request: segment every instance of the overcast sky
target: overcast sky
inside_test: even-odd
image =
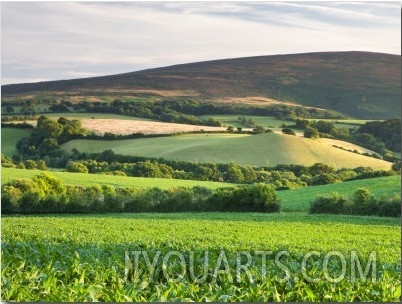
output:
[[[30,2],[1,2],[1,79],[3,84],[77,78],[102,75],[108,75],[176,64],[208,60],[248,56],[326,51],[348,51],[353,50],[401,54],[401,27],[400,2],[240,2]]]

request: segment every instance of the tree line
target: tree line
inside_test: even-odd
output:
[[[156,187],[148,189],[141,189],[129,187],[115,187],[108,185],[93,185],[88,187],[65,185],[58,179],[46,173],[35,176],[31,179],[17,179],[2,185],[2,211],[5,215],[18,213],[26,214],[61,213],[101,213],[132,212],[200,212],[210,211],[233,212],[279,212],[281,204],[272,185],[262,184],[256,184],[240,187],[220,188],[214,191],[204,187],[175,187],[165,190]]]
[[[104,174],[126,176],[168,178],[192,180],[226,182],[240,184],[264,183],[271,184],[278,190],[284,190],[317,185],[321,185],[353,180],[396,175],[397,171],[374,170],[369,167],[359,167],[352,169],[335,169],[327,164],[318,163],[311,166],[295,165],[279,165],[272,167],[255,167],[237,164],[233,162],[226,164],[188,162],[176,160],[154,159],[116,154],[111,150],[106,150],[101,153],[83,153],[73,150],[70,156],[60,168],[69,172]],[[14,167],[24,169],[34,169],[47,170],[48,167],[46,161],[53,159],[48,157],[36,160],[14,161],[2,154],[2,167]],[[394,170],[401,171],[399,167]]]
[[[378,200],[368,189],[361,187],[355,191],[352,198],[348,199],[336,192],[327,195],[321,196],[314,200],[311,204],[309,210],[310,213],[342,214],[358,215],[374,215],[378,216],[401,217],[401,200],[399,195],[392,197],[382,197]]]

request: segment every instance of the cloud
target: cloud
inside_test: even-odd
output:
[[[113,74],[189,62],[247,56],[324,51],[359,50],[400,54],[400,9],[398,5],[390,3],[331,2],[327,3],[307,2],[129,2],[30,2],[19,3],[1,2],[2,24],[2,84],[17,82],[27,82],[37,79],[43,80],[62,79]]]

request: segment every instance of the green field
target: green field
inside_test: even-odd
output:
[[[401,292],[400,267],[400,224],[399,219],[350,216],[311,215],[294,213],[286,214],[236,214],[232,213],[170,214],[139,214],[67,216],[10,216],[2,218],[2,267],[1,296],[3,301],[208,301],[310,301],[399,301]],[[356,252],[364,270],[371,253],[375,252],[375,265],[378,272],[372,271],[352,279],[351,250]],[[244,271],[238,278],[235,277],[237,251],[246,251],[252,260],[248,269],[252,281]],[[158,250],[162,256],[156,259],[155,270],[152,276],[143,256],[146,252],[151,264]],[[313,256],[306,266],[306,275],[302,269],[302,259],[310,251],[317,251],[321,256]],[[188,256],[194,251],[193,268],[199,282],[190,274]],[[125,252],[142,251],[138,259],[138,271],[134,271],[134,255]],[[257,251],[266,251],[266,275],[262,274],[263,261]],[[338,252],[336,257],[332,257],[327,268],[323,266],[325,257],[334,251]],[[346,267],[343,280],[339,256],[344,257]],[[223,264],[217,258],[223,253],[229,263]],[[278,265],[274,259],[280,251],[282,256]],[[329,282],[331,278],[341,278],[337,283]],[[220,266],[228,272],[217,272]],[[125,265],[129,271],[125,277]],[[206,260],[207,273],[203,267]],[[202,259],[206,253],[208,260]],[[318,281],[308,282],[310,278]],[[169,253],[172,258],[166,260]]]
[[[356,189],[360,187],[364,187],[368,189],[378,198],[384,195],[391,196],[400,195],[401,191],[401,176],[392,176],[390,177],[384,177],[360,180],[352,181],[347,182],[302,188],[292,190],[280,191],[277,192],[278,196],[282,201],[282,210],[286,212],[289,211],[307,211],[311,203],[316,197],[328,194],[332,192],[337,192],[345,196],[352,197]]]
[[[21,138],[28,137],[30,136],[30,131],[29,131],[25,129],[9,128],[1,128],[1,153],[5,154],[5,155],[10,157],[13,155],[18,153],[18,152],[15,147],[17,143]]]
[[[75,148],[81,152],[101,152],[108,147],[118,154],[151,157],[162,157],[166,159],[174,159],[193,162],[208,163],[228,163],[232,161],[241,164],[256,166],[274,166],[278,164],[298,164],[310,166],[318,162],[322,162],[338,168],[346,167],[353,168],[360,166],[369,166],[376,169],[391,169],[391,163],[341,150],[320,142],[294,136],[270,133],[272,134],[249,135],[245,134],[189,134],[177,136],[123,140],[116,140],[112,142],[103,140],[72,140],[62,145],[63,150],[70,151]]]
[[[205,181],[183,180],[176,179],[154,178],[132,177],[120,176],[101,174],[94,174],[76,173],[57,171],[51,171],[29,170],[24,169],[2,168],[1,172],[2,174],[1,180],[2,184],[10,181],[14,179],[25,178],[31,178],[36,175],[46,172],[62,180],[65,185],[75,185],[90,186],[95,184],[104,185],[109,185],[117,187],[129,187],[146,188],[157,187],[163,189],[168,189],[172,187],[188,187],[201,186],[213,189],[230,186],[234,184]]]
[[[212,118],[221,122],[226,126],[230,125],[234,127],[250,128],[251,127],[244,124],[238,120],[238,117],[245,117],[248,119],[253,119],[257,125],[262,126],[266,128],[277,129],[281,129],[281,125],[284,124],[290,125],[294,123],[293,122],[277,119],[271,116],[263,116],[243,115],[205,115],[203,116],[199,116],[199,119],[205,119]]]

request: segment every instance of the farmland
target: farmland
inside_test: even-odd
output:
[[[219,301],[398,301],[400,294],[400,233],[399,220],[389,218],[313,215],[295,213],[285,214],[261,214],[204,213],[200,214],[137,214],[70,216],[18,216],[2,217],[2,299],[8,301]],[[173,249],[184,255],[190,251],[196,251],[194,263],[196,273],[203,273],[202,251],[209,250],[208,274],[213,272],[220,251],[224,252],[228,260],[229,274],[234,278],[235,257],[238,250],[248,251],[256,258],[249,270],[254,279],[252,283],[244,273],[236,283],[227,273],[217,273],[217,280],[210,279],[198,284],[185,271],[183,279],[172,282],[163,275],[161,261],[157,262],[154,275],[150,276],[142,259],[139,265],[140,272],[135,274],[139,280],[125,274],[125,251],[145,250],[151,260],[159,250],[164,256]],[[353,283],[349,269],[341,282],[331,283],[326,278],[322,264],[323,256],[335,250],[346,257],[347,269],[350,265],[349,252],[355,249],[364,266],[371,252],[376,252],[376,282],[372,281],[373,272],[364,283],[359,276]],[[289,270],[288,280],[284,279],[286,273],[274,263],[272,255],[267,258],[267,277],[261,275],[261,259],[255,254],[257,250],[288,253],[281,265]],[[322,255],[313,265],[309,263],[308,275],[319,282],[309,283],[300,268],[302,257],[312,250],[317,251]],[[172,258],[167,266],[172,279],[182,271],[176,258]],[[339,277],[339,258],[331,261],[330,277]]]
[[[1,261],[1,301],[222,301],[275,302],[352,301],[399,302],[401,298],[401,230],[399,216],[401,180],[397,153],[400,147],[400,120],[395,119],[356,130],[370,119],[393,119],[400,108],[400,56],[355,52],[250,57],[202,62],[103,77],[2,86],[2,104],[4,112],[17,114],[13,120],[35,119],[34,113],[43,113],[51,119],[41,118],[34,132],[12,128],[2,128],[2,151],[7,157],[17,153],[15,146],[20,138],[29,137],[19,143],[20,156],[12,159],[3,158],[2,178]],[[296,136],[283,134],[282,128],[297,124]],[[311,210],[309,205],[316,200],[327,208]],[[389,162],[359,154],[375,152]],[[130,136],[94,135],[83,130],[99,133],[130,134]],[[252,135],[250,131],[256,126],[273,129],[273,134],[256,129]],[[315,128],[316,133],[305,139],[302,132]],[[60,117],[81,120],[81,125],[66,119],[55,122]],[[324,198],[334,192],[340,195],[331,201]],[[303,118],[331,122],[307,123]],[[166,178],[129,177],[124,174]],[[316,211],[332,214],[311,214]],[[138,132],[155,135],[142,136]],[[98,173],[74,173],[65,171]]]
[[[12,156],[12,155],[17,153],[16,147],[15,147],[17,143],[21,138],[30,136],[30,131],[22,129],[10,128],[1,128],[1,153],[2,153],[8,156]]]
[[[239,121],[238,117],[244,117],[248,119],[254,120],[255,124],[267,128],[277,129],[281,128],[281,124],[292,124],[292,122],[275,118],[270,116],[265,116],[243,115],[206,115],[198,117],[201,119],[205,119],[212,118],[216,120],[220,121],[226,126],[230,125],[234,127],[250,128],[251,127]]]
[[[364,187],[370,190],[376,197],[380,197],[383,195],[389,196],[400,195],[401,189],[401,176],[392,176],[390,177],[385,177],[361,180],[352,181],[340,183],[318,186],[282,191],[278,191],[278,196],[282,201],[283,211],[304,211],[308,210],[310,204],[316,197],[333,192],[337,192],[340,194],[351,197],[356,189],[360,187]]]
[[[337,168],[347,167],[352,168],[360,166],[370,166],[376,169],[390,169],[391,163],[341,150],[320,142],[308,139],[279,134],[262,134],[258,135],[238,134],[189,134],[177,136],[154,138],[147,138],[128,140],[113,140],[113,151],[118,154],[151,157],[162,157],[168,159],[176,159],[186,161],[205,163],[227,163],[234,161],[239,164],[245,164],[255,166],[273,166],[284,163],[293,164],[312,165],[318,162],[322,162],[332,165]],[[73,140],[61,145],[65,151],[71,151],[74,147],[81,152],[102,152],[111,143],[104,140]]]
[[[134,133],[155,134],[178,133],[182,132],[207,131],[225,131],[227,128],[195,125],[162,122],[144,118],[124,116],[112,114],[76,113],[50,113],[44,115],[56,120],[60,117],[64,117],[68,119],[77,119],[81,121],[82,127],[89,131],[99,134],[109,133],[126,135]],[[26,122],[36,127],[36,120],[28,120]]]

